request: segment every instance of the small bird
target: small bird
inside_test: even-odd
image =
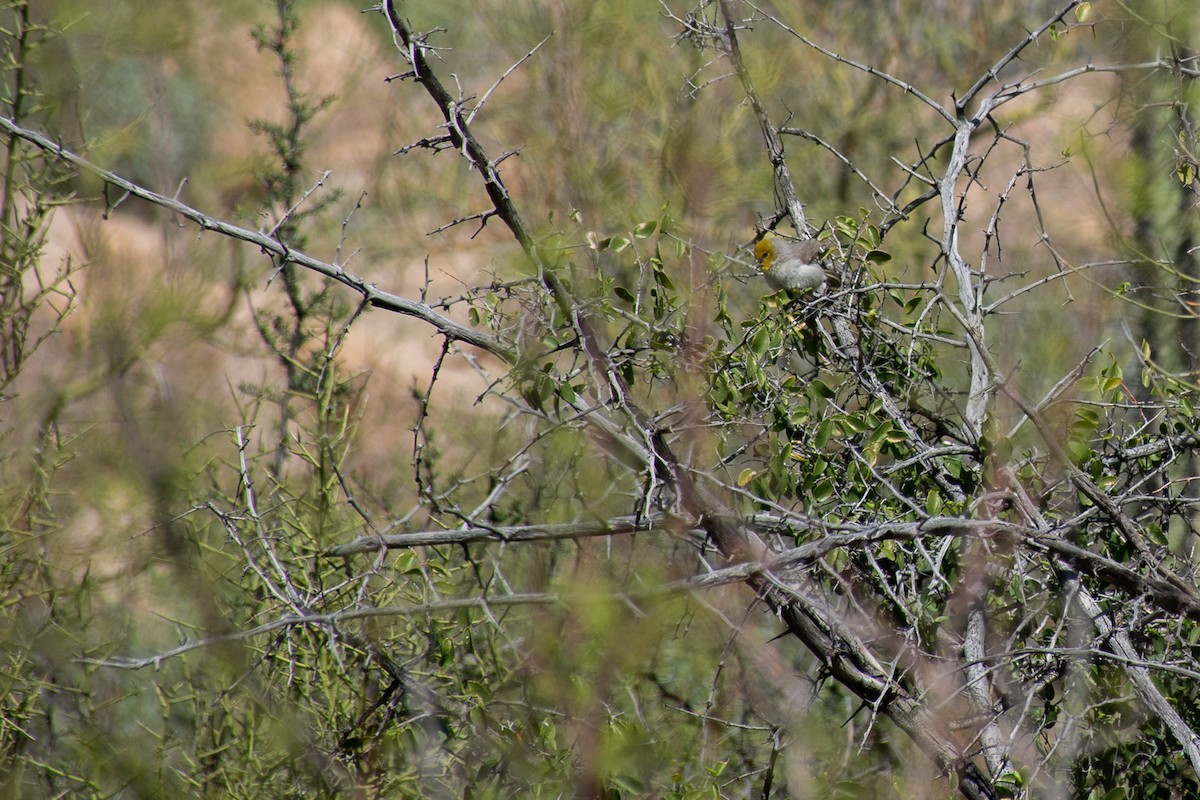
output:
[[[755,245],[754,256],[767,282],[774,291],[787,290],[795,292],[822,287],[826,280],[826,274],[818,259],[824,245],[813,239],[798,241],[787,240],[768,234]]]

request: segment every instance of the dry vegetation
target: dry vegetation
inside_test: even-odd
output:
[[[7,796],[464,797],[1189,797],[1199,790],[1196,543],[1197,395],[1195,24],[1185,2],[1006,3],[460,2],[241,2],[106,5],[5,3],[5,161],[0,576],[0,786]],[[825,237],[841,284],[813,297],[769,297],[746,246],[765,227]]]

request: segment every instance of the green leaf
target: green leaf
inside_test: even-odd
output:
[[[842,428],[853,433],[862,433],[872,427],[871,423],[865,417],[853,414],[846,414],[841,420]]]
[[[629,240],[619,236],[615,236],[605,239],[600,243],[600,247],[615,253],[619,253],[628,247],[630,243]]]
[[[674,222],[668,213],[665,212],[665,204],[664,207],[664,212],[658,221],[658,228],[660,232],[667,233],[674,226]]]
[[[1073,463],[1078,466],[1087,460],[1092,454],[1092,449],[1088,443],[1074,439],[1066,441],[1066,449],[1070,456]]]
[[[1018,796],[1022,782],[1019,773],[1007,773],[999,777],[995,783],[996,790],[999,797],[1010,798]]]
[[[834,425],[832,421],[828,419],[823,421],[818,427],[817,433],[814,437],[814,444],[819,448],[824,448],[834,431]]]
[[[1168,544],[1168,539],[1161,527],[1157,525],[1150,525],[1146,527],[1147,538],[1154,544],[1160,547],[1166,547]]]
[[[865,225],[860,229],[857,244],[867,250],[873,250],[877,248],[881,241],[879,230],[876,226],[870,225]],[[868,214],[865,209],[860,209],[860,214],[865,218]]]
[[[874,249],[866,253],[865,260],[869,262],[881,264],[889,262],[893,257],[888,252],[880,250],[874,250]]]
[[[1189,187],[1195,178],[1195,167],[1190,161],[1181,161],[1176,170],[1176,175],[1181,184]]]
[[[833,496],[835,489],[833,482],[829,478],[819,482],[812,490],[812,497],[815,502],[820,503],[826,501]]]
[[[1075,8],[1075,19],[1077,23],[1085,23],[1090,18],[1092,7],[1091,2],[1084,2]]]
[[[635,297],[629,290],[621,286],[614,286],[613,293],[620,299],[630,303],[635,302]]]
[[[831,399],[835,397],[835,392],[821,380],[813,380],[810,385],[812,393],[821,398],[827,400]]]
[[[417,555],[411,551],[405,551],[398,556],[395,562],[393,569],[400,574],[416,574],[420,572],[420,567]]]
[[[633,230],[635,237],[644,239],[654,234],[658,226],[658,222],[654,220],[639,223]]]
[[[879,543],[879,551],[882,558],[887,561],[892,562],[896,562],[896,556],[897,546],[895,540],[887,539]]]
[[[768,331],[764,328],[759,328],[750,339],[749,345],[752,353],[757,356],[762,356],[766,351],[770,343],[770,339]]]

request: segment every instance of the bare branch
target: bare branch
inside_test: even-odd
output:
[[[382,290],[335,264],[328,263],[286,246],[267,235],[237,226],[208,215],[172,198],[153,192],[98,166],[38,133],[20,126],[8,118],[0,116],[0,129],[30,142],[56,158],[69,163],[136,197],[173,212],[196,223],[203,230],[211,230],[225,236],[252,244],[285,263],[294,263],[341,283],[361,295],[371,306],[413,317],[428,323],[449,339],[460,341],[487,351],[507,362],[515,362],[515,354],[496,338],[464,326],[434,311],[431,307]]]

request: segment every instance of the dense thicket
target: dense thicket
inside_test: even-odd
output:
[[[343,3],[173,3],[171,9],[12,0],[3,8],[0,431],[0,785],[7,796],[462,797],[1188,797],[1199,793],[1197,519],[1197,29],[1189,3],[878,3],[386,2],[363,13]],[[765,231],[823,241],[827,286],[813,293],[771,293],[750,252]]]

